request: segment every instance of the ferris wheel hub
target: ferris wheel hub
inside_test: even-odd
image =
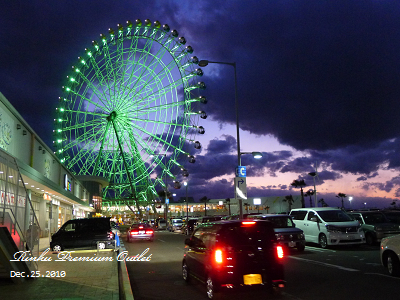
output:
[[[118,114],[114,111],[112,112],[111,112],[109,116],[107,118],[108,121],[112,121],[115,120],[115,119],[117,115]]]

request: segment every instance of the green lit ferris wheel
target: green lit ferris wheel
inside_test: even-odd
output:
[[[199,58],[192,56],[193,50],[191,46],[186,46],[186,40],[166,24],[162,26],[159,21],[153,22],[136,20],[135,24],[127,20],[126,27],[119,24],[117,30],[109,29],[107,35],[101,34],[99,41],[92,41],[92,47],[85,49],[84,55],[78,58],[77,64],[73,66],[60,101],[55,122],[56,152],[62,163],[76,175],[102,176],[110,181],[109,186],[103,189],[103,200],[131,199],[137,208],[141,205],[147,205],[158,196],[157,191],[166,189],[165,177],[176,188],[180,188],[180,180],[189,175],[184,163],[196,161],[188,146],[198,149],[202,146],[194,139],[197,133],[204,134],[204,128],[198,125],[199,118],[207,118],[206,113],[198,107],[207,102],[205,97],[199,95],[199,91],[205,88],[205,84],[198,79],[204,74],[197,64]]]

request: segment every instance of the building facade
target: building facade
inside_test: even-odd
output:
[[[84,183],[79,180],[61,164],[51,148],[45,144],[4,96],[0,92],[0,193],[1,197],[0,208],[25,207],[29,203],[26,198],[29,198],[40,227],[40,236],[45,237],[55,232],[62,224],[71,219],[86,217],[94,212],[90,191],[85,188]],[[17,176],[19,180],[13,180],[10,176]],[[16,165],[17,174],[15,168],[9,166]],[[10,175],[13,171],[16,175]],[[29,223],[22,226],[27,227]]]

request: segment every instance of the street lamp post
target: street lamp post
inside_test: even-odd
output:
[[[235,91],[235,101],[236,119],[236,123],[237,143],[237,152],[238,166],[240,166],[240,145],[239,124],[239,113],[238,100],[237,85],[236,64],[235,62],[231,63],[227,62],[217,62],[205,60],[202,60],[198,63],[200,67],[204,67],[208,65],[209,63],[222,64],[233,66],[234,70]],[[241,220],[243,216],[242,200],[241,198],[237,199],[237,197],[235,193],[236,202],[238,202],[239,206],[239,213]]]
[[[186,182],[184,182],[184,184],[186,188],[186,224],[188,224],[188,217],[189,213],[187,212],[189,212],[188,207],[188,193],[187,195],[188,187],[188,183]]]

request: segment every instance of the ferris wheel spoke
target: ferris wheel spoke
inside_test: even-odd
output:
[[[151,76],[149,81],[145,81],[143,85],[140,90],[137,91],[133,98],[142,92],[144,88],[153,86],[158,84],[164,80],[166,78],[170,76],[170,73],[176,65],[175,65],[174,61],[171,61],[168,65],[164,65],[161,61],[160,63],[163,67],[158,73]],[[167,80],[170,81],[170,79]]]
[[[138,88],[137,83],[140,82],[143,75],[147,70],[148,73],[148,70],[154,70],[158,66],[157,63],[159,63],[162,61],[162,57],[167,53],[167,49],[166,49],[163,47],[161,47],[156,54],[150,54],[148,51],[146,54],[148,57],[149,53],[152,57],[152,59],[148,65],[143,64],[142,72],[138,77],[138,79],[132,87],[132,89],[136,89]],[[141,51],[142,55],[140,56],[143,56],[144,51]],[[140,90],[136,93],[140,93],[141,90]],[[138,65],[140,62],[139,60]]]
[[[137,124],[132,124],[132,126],[136,129],[145,133],[149,136],[164,143],[164,144],[173,148],[173,149],[185,154],[187,154],[187,153],[174,145],[165,140],[150,132],[141,127],[136,125]]]

